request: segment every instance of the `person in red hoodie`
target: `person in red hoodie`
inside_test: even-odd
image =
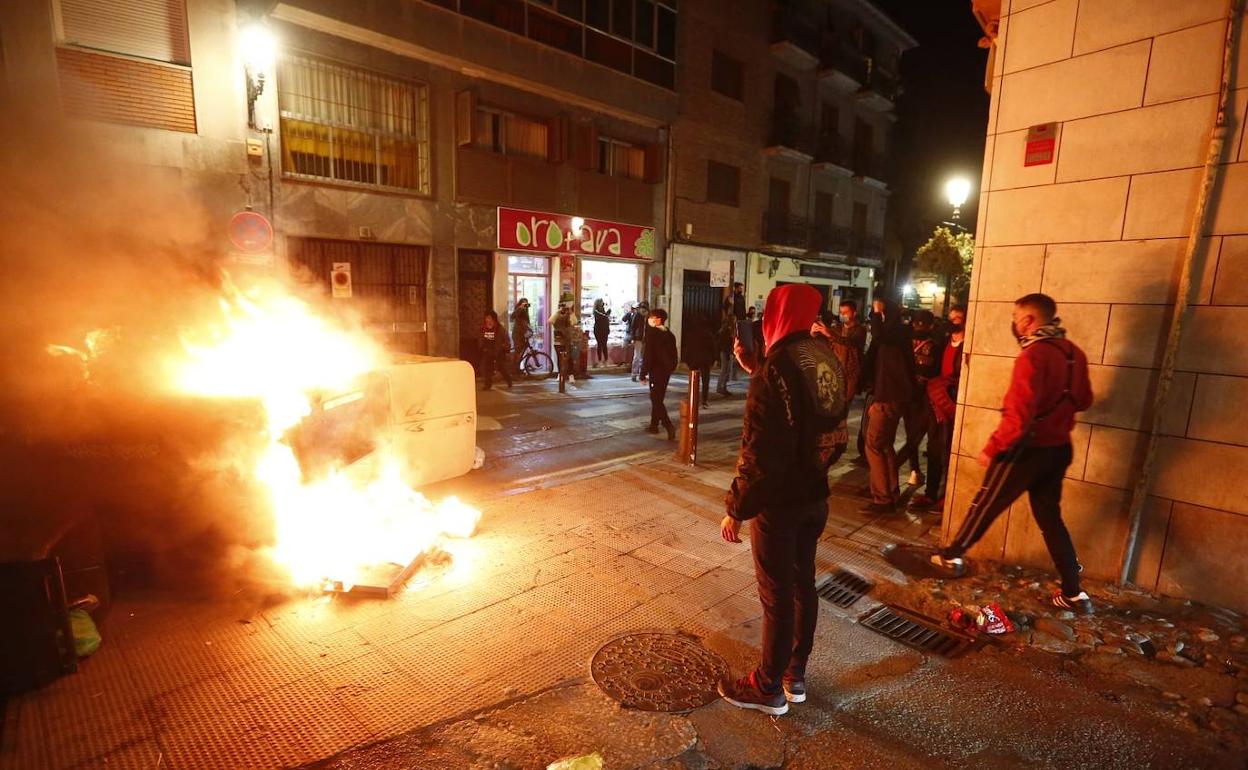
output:
[[[1060,500],[1064,475],[1072,460],[1071,434],[1077,413],[1087,410],[1093,402],[1086,354],[1068,339],[1057,315],[1056,303],[1047,295],[1036,293],[1017,299],[1013,310],[1012,331],[1022,350],[1016,360],[1004,402],[1002,418],[977,460],[988,471],[957,534],[932,559],[933,564],[956,577],[965,573],[964,554],[981,539],[995,519],[1025,492],[1029,494],[1030,507],[1061,578],[1061,589],[1052,596],[1054,606],[1090,614],[1093,610],[1089,596],[1081,589],[1080,567],[1072,539],[1061,517]]]
[[[793,284],[775,288],[768,297],[762,335],[766,355],[750,379],[740,453],[721,526],[723,540],[739,544],[741,523],[751,521],[750,540],[763,610],[762,662],[744,678],[720,684],[720,694],[732,705],[774,715],[787,713],[788,703],[805,701],[805,668],[813,646],[819,603],[814,584],[816,547],[828,517],[828,468],[843,452],[848,440],[844,424],[846,408],[844,369],[830,346],[810,333],[824,299],[812,286]]]

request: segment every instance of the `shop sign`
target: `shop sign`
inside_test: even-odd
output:
[[[500,250],[521,251],[650,260],[654,258],[654,228],[557,214],[499,207],[498,212],[497,245]]]
[[[709,285],[712,287],[726,287],[730,286],[732,264],[731,260],[713,260],[709,262],[709,270],[710,276]]]
[[[1050,164],[1054,161],[1057,127],[1058,123],[1048,123],[1032,126],[1028,130],[1025,147],[1025,167]]]
[[[799,267],[799,275],[805,277],[820,278],[841,281],[851,281],[853,276],[851,270],[844,268],[810,264],[801,264]]]

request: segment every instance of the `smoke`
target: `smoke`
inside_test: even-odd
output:
[[[219,314],[226,222],[216,213],[220,198],[209,200],[176,169],[140,165],[114,150],[138,134],[100,125],[54,123],[46,117],[8,109],[0,135],[0,167],[6,170],[0,189],[0,299],[5,321],[0,333],[0,525],[16,554],[39,555],[55,533],[73,522],[91,521],[105,533],[110,567],[168,585],[232,589],[258,575],[249,555],[272,534],[260,497],[236,459],[252,456],[262,444],[263,420],[256,403],[180,398],[170,392],[167,366],[180,351],[179,330]],[[248,178],[243,173],[233,191],[241,206]]]

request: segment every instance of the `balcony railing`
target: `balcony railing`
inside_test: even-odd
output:
[[[894,102],[899,93],[899,79],[897,75],[876,65],[867,67],[867,76],[863,84],[864,90],[869,90]]]
[[[859,152],[854,154],[852,161],[855,176],[866,177],[887,182],[890,177],[890,164],[887,156],[879,154],[868,154]]]
[[[812,155],[815,148],[815,135],[813,126],[802,121],[795,112],[787,110],[778,110],[773,113],[769,135],[768,146],[787,148],[806,155]]]
[[[807,248],[810,237],[810,225],[808,219],[791,213],[787,211],[766,211],[763,215],[763,242],[768,245],[781,246],[803,249]]]
[[[811,226],[811,248],[816,251],[833,254],[848,254],[850,248],[852,233],[849,228],[838,226],[828,223],[818,223]]]
[[[850,167],[849,156],[849,148],[843,137],[837,132],[833,130],[820,131],[815,148],[814,159],[816,163],[830,163],[846,168]]]
[[[856,49],[834,38],[829,38],[824,41],[820,51],[821,68],[826,69],[834,69],[842,72],[850,77],[859,84],[865,83],[868,77],[868,71],[867,58]]]
[[[863,233],[855,233],[851,232],[847,252],[848,256],[858,259],[881,260],[883,255],[882,240],[879,236],[873,236]]]

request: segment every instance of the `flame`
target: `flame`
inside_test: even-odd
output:
[[[91,365],[103,355],[117,340],[120,330],[116,327],[92,330],[86,334],[82,349],[66,345],[48,344],[45,349],[51,356],[71,356],[77,358],[81,365],[83,380],[91,381]]]
[[[340,392],[389,360],[387,353],[363,331],[317,313],[308,303],[274,283],[241,290],[225,276],[218,316],[181,333],[181,352],[168,362],[168,381],[175,393],[198,397],[255,399],[263,406],[267,433],[264,449],[255,457],[238,459],[265,492],[273,519],[273,545],[266,553],[298,588],[322,588],[339,585],[347,591],[369,567],[391,563],[405,566],[418,556],[440,548],[447,538],[468,538],[475,532],[481,513],[453,497],[434,503],[404,483],[400,477],[401,459],[392,455],[383,436],[377,437],[375,452],[350,469],[333,469],[324,477],[308,481],[292,448],[283,438],[312,411],[318,394]],[[82,351],[49,345],[49,353],[84,355]]]

